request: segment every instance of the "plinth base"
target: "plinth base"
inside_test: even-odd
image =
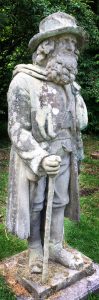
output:
[[[33,274],[29,273],[28,262],[28,251],[24,251],[24,252],[14,256],[9,259],[4,261],[0,266],[1,272],[3,275],[7,277],[7,281],[11,284],[11,280],[9,282],[8,277],[9,279],[12,275],[13,280],[12,281],[15,280],[16,284],[18,284],[21,290],[21,293],[17,291],[16,295],[19,297],[16,299],[22,299],[22,295],[24,296],[23,299],[37,299],[35,300],[44,299],[48,299],[52,300],[56,299],[73,300],[83,299],[82,296],[78,298],[77,299],[77,295],[80,295],[80,289],[83,291],[82,286],[83,285],[82,280],[86,282],[87,288],[87,295],[88,295],[88,286],[90,286],[91,288],[89,292],[93,290],[91,285],[92,281],[91,279],[93,275],[97,277],[95,266],[91,260],[87,257],[83,255],[84,262],[84,266],[79,271],[75,270],[71,270],[60,265],[61,264],[50,262],[49,260],[49,279],[47,283],[48,284],[42,284],[41,278],[41,274]],[[75,249],[71,249],[72,252],[75,252]],[[77,288],[79,290],[76,292]],[[95,291],[95,286],[94,289]],[[15,288],[14,291],[15,293]],[[79,286],[80,283],[80,287]]]

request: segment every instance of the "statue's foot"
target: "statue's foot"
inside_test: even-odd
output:
[[[65,249],[64,249],[60,246],[57,244],[55,245],[51,244],[50,247],[50,258],[51,260],[59,263],[66,267],[71,268],[69,269],[74,269],[78,270],[82,268],[84,263],[83,260],[83,259],[80,253],[73,254],[70,250],[69,248]]]
[[[30,248],[29,251],[29,268],[31,273],[42,273],[43,257],[43,253],[42,249],[39,248],[35,249]]]

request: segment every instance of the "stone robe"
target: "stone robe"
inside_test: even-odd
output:
[[[9,179],[9,189],[7,213],[7,226],[8,230],[16,234],[22,239],[27,238],[30,234],[29,182],[32,181],[35,189],[36,182],[40,177],[45,175],[44,171],[41,166],[41,162],[44,157],[52,154],[61,155],[61,148],[64,147],[71,156],[71,172],[69,188],[70,199],[69,203],[66,207],[66,215],[72,219],[77,220],[79,219],[79,200],[78,177],[78,172],[77,161],[83,159],[83,150],[80,130],[84,128],[87,124],[87,112],[85,104],[82,98],[79,94],[79,87],[76,83],[62,87],[52,82],[47,82],[45,74],[31,65],[20,65],[17,69],[16,73],[10,85],[8,93],[8,99],[9,121],[8,130],[12,145],[10,156]],[[50,153],[50,146],[53,141],[55,144],[55,148],[54,153]]]

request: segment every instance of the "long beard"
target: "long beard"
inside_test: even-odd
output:
[[[76,56],[72,54],[73,55],[67,54],[62,57],[58,55],[55,57],[54,57],[48,61],[46,68],[47,78],[47,80],[54,82],[58,84],[63,85],[71,83],[75,80],[75,77],[77,73],[77,60]]]

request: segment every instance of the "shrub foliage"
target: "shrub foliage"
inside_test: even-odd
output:
[[[0,75],[1,87],[0,115],[3,117],[7,118],[7,108],[6,95],[9,84],[11,80],[12,75],[12,71],[15,65],[19,63],[31,63],[31,55],[28,49],[28,41],[34,34],[38,32],[38,27],[39,23],[43,18],[51,13],[58,11],[62,11],[70,14],[76,17],[79,25],[83,26],[89,35],[89,42],[87,46],[80,56],[79,63],[79,70],[78,81],[82,87],[82,94],[84,98],[88,108],[89,116],[89,125],[88,130],[93,131],[99,131],[98,118],[98,114],[99,110],[98,103],[98,93],[99,81],[97,77],[98,71],[98,47],[99,41],[98,22],[99,16],[98,18],[99,5],[98,1],[86,0],[38,0],[40,1],[32,0],[7,0],[3,1],[1,0],[0,19],[1,17],[1,53],[0,57],[1,63]]]

